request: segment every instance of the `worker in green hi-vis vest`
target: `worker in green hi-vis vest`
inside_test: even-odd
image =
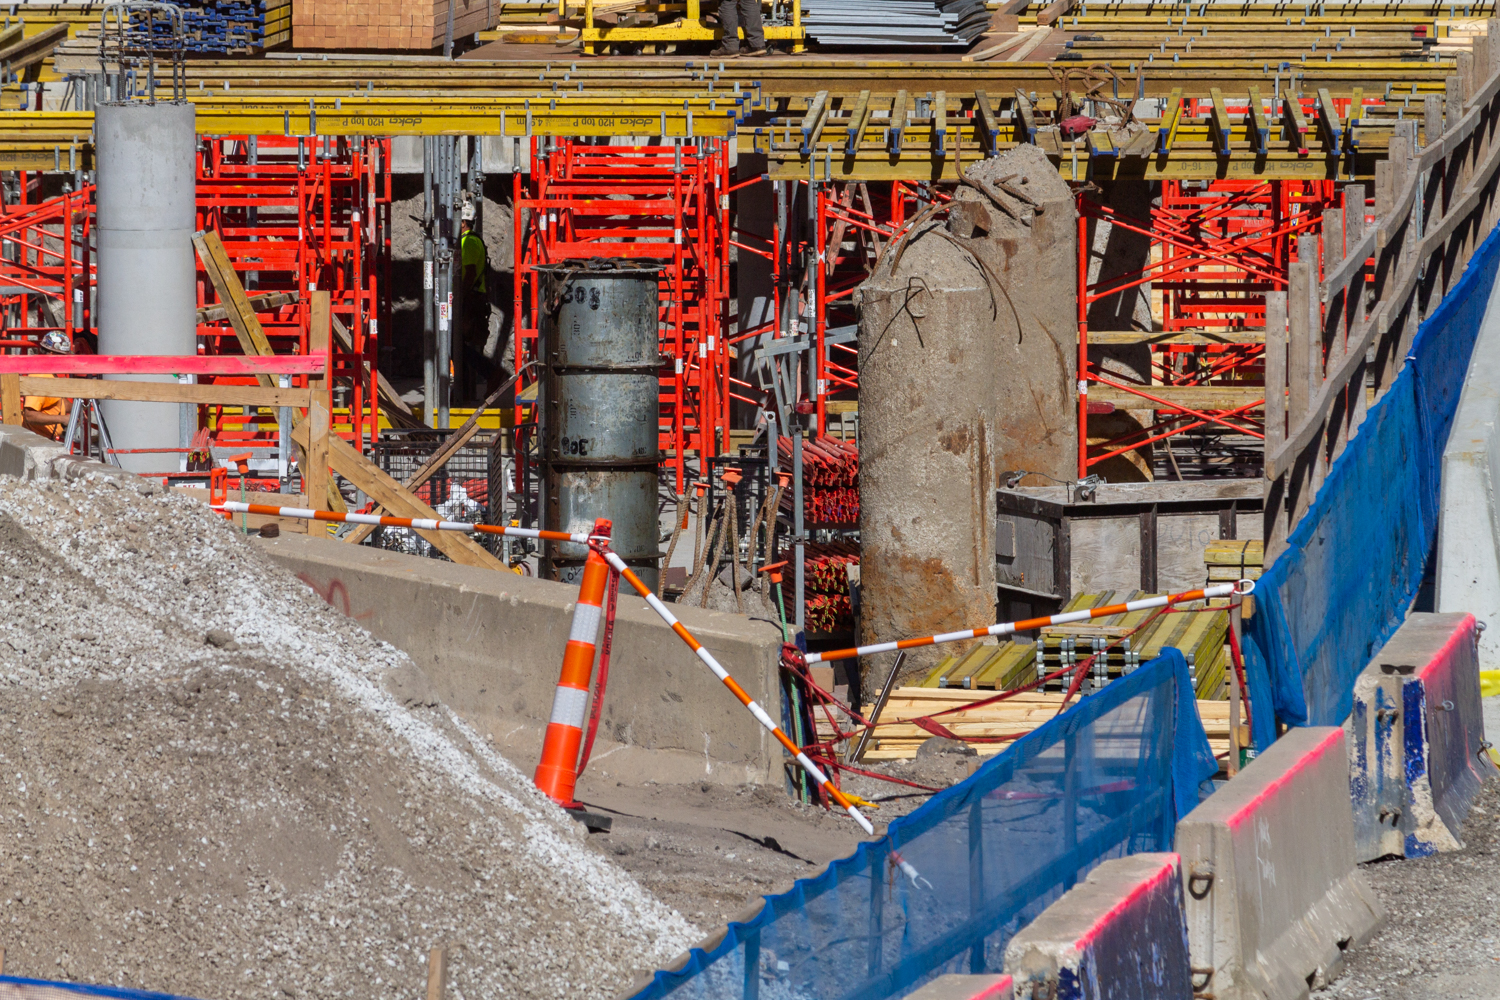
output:
[[[482,398],[488,390],[480,391],[480,386],[487,386],[493,379],[493,366],[483,353],[489,336],[491,306],[489,301],[487,283],[487,248],[480,234],[473,229],[475,210],[473,203],[465,203],[461,213],[460,242],[462,313],[462,334],[465,363],[464,396],[473,399]]]

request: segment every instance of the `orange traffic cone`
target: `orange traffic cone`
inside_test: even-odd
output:
[[[581,809],[574,799],[578,762],[599,630],[610,567],[598,552],[591,549],[586,562],[549,722],[545,734],[543,750],[534,778],[537,787],[564,809]],[[600,518],[595,523],[593,535],[608,537],[613,523]]]

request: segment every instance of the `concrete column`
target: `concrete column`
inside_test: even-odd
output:
[[[101,104],[96,108],[98,299],[99,352],[104,355],[196,355],[196,269],[191,239],[195,221],[195,110],[192,104]],[[104,418],[117,449],[170,448],[179,447],[179,404],[109,400],[103,403]],[[139,473],[177,471],[179,455],[121,455],[124,468]],[[174,381],[165,376],[120,376],[132,380]]]
[[[959,188],[947,224],[927,225],[902,248],[888,250],[879,268],[860,290],[861,532],[862,548],[861,643],[989,625],[996,607],[994,531],[995,489],[1004,470],[1026,470],[1068,480],[1076,464],[1076,331],[1077,219],[1069,189],[1037,147],[1025,146],[970,169],[984,184],[1007,183],[1026,194],[1026,201],[1002,194],[1004,210],[970,187]],[[908,675],[921,672],[952,650],[918,650],[908,660]],[[883,677],[884,663],[862,663],[867,691]]]

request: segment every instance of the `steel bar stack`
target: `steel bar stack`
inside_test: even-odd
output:
[[[986,30],[990,14],[981,0],[810,0],[804,6],[804,23],[811,39],[823,45],[838,46],[897,48],[936,47],[965,47]]]
[[[858,474],[859,470],[858,446],[853,442],[822,435],[807,440],[803,447],[804,495],[804,520],[809,528],[857,526],[859,518]],[[778,455],[781,471],[792,471],[793,449],[791,438],[783,436],[778,440]],[[782,494],[781,512],[788,517],[792,512],[791,490]]]

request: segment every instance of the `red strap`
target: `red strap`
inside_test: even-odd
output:
[[[611,567],[605,612],[605,624],[596,683],[593,695],[589,723],[576,774],[581,776],[590,757],[601,714],[607,682],[620,578],[620,574]]]

